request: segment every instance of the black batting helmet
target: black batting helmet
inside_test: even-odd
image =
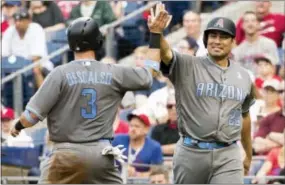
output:
[[[103,36],[99,29],[99,25],[92,18],[88,17],[80,17],[72,22],[69,26],[67,30],[67,34],[68,42],[70,49],[77,52],[91,50],[98,50],[102,47],[103,43]]]
[[[208,37],[209,32],[213,30],[216,30],[224,32],[228,34],[234,38],[236,34],[236,30],[235,23],[230,19],[223,17],[219,17],[212,19],[208,24],[205,31],[204,30],[204,35],[203,40],[205,47],[207,47],[207,43]]]

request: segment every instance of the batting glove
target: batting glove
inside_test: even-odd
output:
[[[111,146],[107,146],[107,147],[103,149],[102,154],[103,155],[113,155],[115,159],[121,163],[122,164],[127,163],[124,161],[128,158],[124,155],[123,156],[123,152],[127,149],[122,147],[124,147],[123,145],[119,145],[115,147]]]

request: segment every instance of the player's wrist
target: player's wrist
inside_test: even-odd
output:
[[[20,131],[24,129],[25,129],[25,128],[20,121],[21,120],[18,120],[15,125],[15,127],[14,125],[15,130]]]
[[[149,48],[158,49],[160,49],[160,41],[162,34],[160,33],[150,32]]]

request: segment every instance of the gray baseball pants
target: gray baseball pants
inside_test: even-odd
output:
[[[55,143],[53,149],[52,154],[49,158],[45,160],[41,166],[41,175],[40,179],[38,183],[41,184],[122,184],[122,180],[119,171],[118,167],[115,166],[115,161],[114,156],[110,155],[106,156],[101,155],[102,150],[109,145],[112,145],[107,141],[98,141],[100,142],[75,144],[71,143]]]
[[[208,183],[212,184],[229,183],[234,183],[243,184],[243,163],[241,155],[240,149],[237,144],[233,144],[227,147],[212,150],[195,148],[187,146],[183,144],[183,140],[181,137],[176,146],[174,154],[173,165],[174,169],[173,173],[174,177],[174,184],[204,184]]]

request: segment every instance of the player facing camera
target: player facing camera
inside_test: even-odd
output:
[[[229,19],[222,17],[217,17],[209,22],[205,31],[203,40],[204,44],[208,51],[209,56],[213,58],[216,61],[225,59],[227,60],[232,49],[234,45],[234,40],[236,32],[234,22]]]

